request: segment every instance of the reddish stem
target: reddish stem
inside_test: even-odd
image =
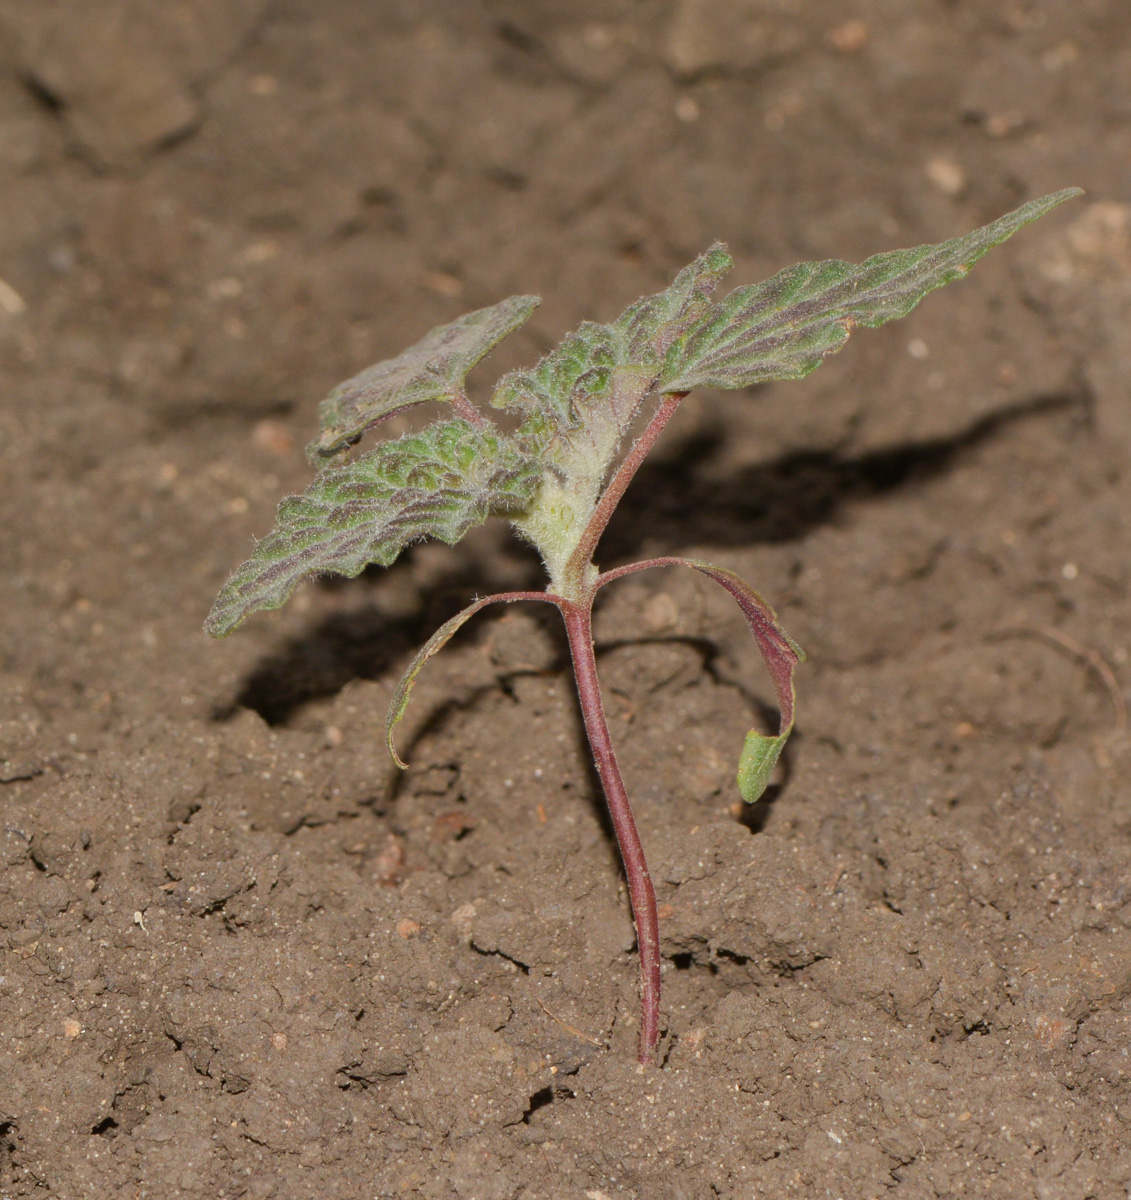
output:
[[[676,392],[665,395],[640,437],[623,460],[598,501],[591,518],[568,562],[564,574],[566,579],[580,579],[591,562],[600,538],[635,474],[683,399],[688,392]]]
[[[687,393],[665,394],[643,432],[619,466],[596,505],[594,512],[561,575],[568,583],[562,594],[507,593],[487,598],[480,604],[523,599],[545,599],[556,605],[563,612],[580,706],[589,743],[602,785],[626,874],[640,960],[642,1012],[638,1057],[641,1065],[653,1062],[660,1029],[661,960],[658,913],[655,893],[627,792],[614,752],[601,697],[592,637],[592,608],[594,595],[606,578],[589,579],[592,557],[609,520],[643,461]],[[483,418],[464,396],[455,397],[452,404],[459,415],[478,424]],[[622,568],[617,575],[633,568]]]
[[[642,1014],[638,1058],[643,1065],[652,1062],[659,1037],[661,974],[659,925],[655,892],[625,786],[617,762],[605,716],[599,686],[592,636],[592,595],[591,591],[579,602],[559,598],[558,604],[565,620],[579,700],[588,739],[605,795],[627,877],[631,905],[637,936],[641,972]]]
[[[668,566],[688,566],[687,559],[671,556],[662,556],[639,561],[606,571],[601,573],[594,586],[594,590],[625,576],[643,570]]]
[[[464,392],[460,391],[452,396],[450,401],[453,409],[457,415],[467,421],[475,427],[482,428],[488,424],[488,420],[470,400]]]

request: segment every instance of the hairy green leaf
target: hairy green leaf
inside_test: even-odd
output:
[[[754,803],[763,796],[791,730],[776,736],[767,735],[751,729],[747,734],[741,754],[737,774],[737,783],[740,795],[745,802]]]
[[[302,578],[326,572],[355,577],[369,564],[389,565],[407,544],[428,536],[454,545],[470,527],[497,513],[516,512],[531,501],[541,478],[540,465],[494,427],[477,428],[456,418],[381,445],[351,463],[324,469],[301,496],[286,497],[279,506],[275,529],[257,545],[254,554],[236,570],[219,595],[206,622],[206,631],[215,637],[227,634],[254,610],[280,608]]]
[[[464,398],[463,388],[467,372],[497,344],[527,321],[541,298],[534,296],[515,296],[492,306],[464,315],[452,323],[434,328],[417,344],[391,360],[380,362],[337,386],[319,407],[320,434],[307,449],[312,462],[335,454],[357,441],[367,429],[398,412],[427,401],[457,401]]]
[[[672,344],[700,321],[712,307],[710,295],[733,266],[733,260],[724,244],[716,242],[694,262],[680,271],[667,289],[653,296],[641,299],[629,307],[615,323],[631,361],[649,365],[662,363]]]
[[[983,254],[1053,208],[1081,192],[1072,187],[1031,202],[972,233],[942,243],[879,254],[857,265],[835,259],[785,268],[761,284],[737,289],[715,306],[710,317],[670,349],[659,390],[678,393],[702,386],[739,388],[770,380],[800,378],[814,370],[824,357],[841,348],[855,325],[875,327],[906,315],[928,292],[963,277]]]
[[[667,290],[635,302],[612,324],[584,323],[532,369],[512,372],[502,378],[491,401],[493,406],[535,417],[529,426],[569,442],[576,432],[587,450],[599,459],[602,473],[643,399],[658,377],[668,349],[705,315],[710,306],[709,295],[732,264],[725,247],[718,243],[681,271]]]
[[[623,358],[622,347],[613,327],[586,321],[532,368],[508,373],[499,382],[491,401],[492,406],[515,412],[539,412],[551,418],[557,427],[569,429],[579,425],[574,402],[576,397],[602,393],[606,387],[611,371]]]
[[[679,273],[670,287],[631,306],[611,324],[584,323],[533,368],[504,375],[491,401],[493,406],[520,413],[524,418],[517,435],[521,443],[546,466],[546,480],[535,505],[515,522],[516,528],[538,548],[554,581],[563,568],[594,511],[600,491],[624,437],[660,373],[666,352],[709,310],[709,295],[731,263],[724,247],[716,245]]]

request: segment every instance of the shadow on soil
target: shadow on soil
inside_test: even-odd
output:
[[[751,465],[724,478],[709,478],[710,463],[724,446],[725,431],[719,428],[702,433],[642,467],[613,518],[600,546],[606,563],[634,557],[641,544],[657,540],[673,547],[708,545],[731,547],[794,541],[837,519],[847,504],[880,497],[947,472],[959,458],[1024,420],[1073,409],[1087,413],[1084,397],[1058,394],[1039,397],[987,414],[953,437],[911,442],[849,458],[834,450],[790,453],[770,462]]]
[[[686,440],[665,458],[642,467],[601,542],[601,558],[607,563],[631,558],[644,542],[663,540],[674,555],[684,546],[742,546],[798,540],[820,526],[835,521],[849,503],[881,497],[945,473],[961,457],[1022,420],[1086,406],[1079,396],[1052,394],[988,414],[954,437],[914,442],[849,458],[834,451],[792,453],[770,462],[751,466],[722,479],[708,477],[710,465],[724,444],[725,432],[719,428]],[[233,699],[215,708],[214,720],[227,720],[240,708],[251,708],[272,725],[284,724],[306,703],[333,695],[353,679],[378,679],[420,646],[440,624],[491,587],[481,564],[458,563],[431,591],[426,601],[406,616],[391,619],[371,608],[332,615],[262,659],[247,676]],[[539,588],[539,567],[531,552],[528,580],[507,587]],[[482,637],[483,620],[497,619],[501,612],[487,614],[456,637]],[[554,613],[544,613],[557,635]],[[541,604],[530,608],[542,619]],[[323,586],[346,587],[352,583],[330,583]]]

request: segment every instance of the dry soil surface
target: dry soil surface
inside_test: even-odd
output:
[[[0,668],[0,1192],[4,1197],[547,1200],[968,1197],[1123,1200],[1131,1183],[1131,762],[1125,712],[1131,643],[1131,15],[1124,0],[188,0],[0,1]],[[317,402],[335,382],[466,310],[524,291],[547,297],[530,326],[493,356],[494,371],[533,360],[582,317],[608,319],[720,237],[732,246],[740,284],[801,258],[848,257],[954,236],[1032,197],[1073,183],[1089,193],[1022,234],[900,324],[864,333],[806,382],[689,399],[601,545],[604,566],[648,553],[691,553],[739,571],[767,596],[810,656],[799,676],[799,726],[773,794],[751,813],[738,808],[732,772],[745,729],[773,726],[772,695],[737,611],[705,578],[664,571],[611,587],[596,628],[612,723],[660,893],[665,956],[662,1066],[637,1068],[637,962],[621,872],[583,748],[559,630],[537,609],[482,617],[421,678],[404,740],[412,769],[398,777],[380,744],[384,705],[414,646],[476,592],[538,585],[538,563],[500,529],[411,551],[392,570],[303,588],[290,605],[213,644],[200,624],[227,572],[270,527],[278,496],[305,486]]]

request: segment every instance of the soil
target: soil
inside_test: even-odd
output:
[[[1131,580],[1131,16],[1122,0],[389,0],[191,0],[1,1],[0,17],[0,435],[3,458],[0,678],[0,1193],[5,1197],[426,1197],[430,1200],[967,1197],[1116,1200],[1131,1191],[1131,755],[1126,726]],[[381,745],[384,706],[414,647],[474,593],[538,585],[538,563],[501,528],[486,527],[454,549],[424,544],[386,571],[303,587],[289,606],[214,644],[200,624],[226,574],[270,527],[277,498],[305,486],[317,401],[339,380],[469,309],[535,290],[546,303],[475,379],[534,358],[581,318],[608,319],[720,237],[732,246],[740,284],[801,258],[849,257],[959,234],[1029,198],[1074,183],[1089,189],[896,325],[861,334],[808,381],[689,399],[607,533],[600,562],[679,552],[737,569],[766,595],[810,657],[799,674],[799,724],[772,795],[751,811],[739,806],[732,775],[746,728],[774,728],[773,696],[736,608],[702,576],[663,570],[610,587],[596,627],[611,720],[660,895],[665,956],[662,1067],[636,1066],[637,964],[621,871],[590,767],[551,609],[484,614],[425,670],[400,743],[412,766],[398,776]]]

